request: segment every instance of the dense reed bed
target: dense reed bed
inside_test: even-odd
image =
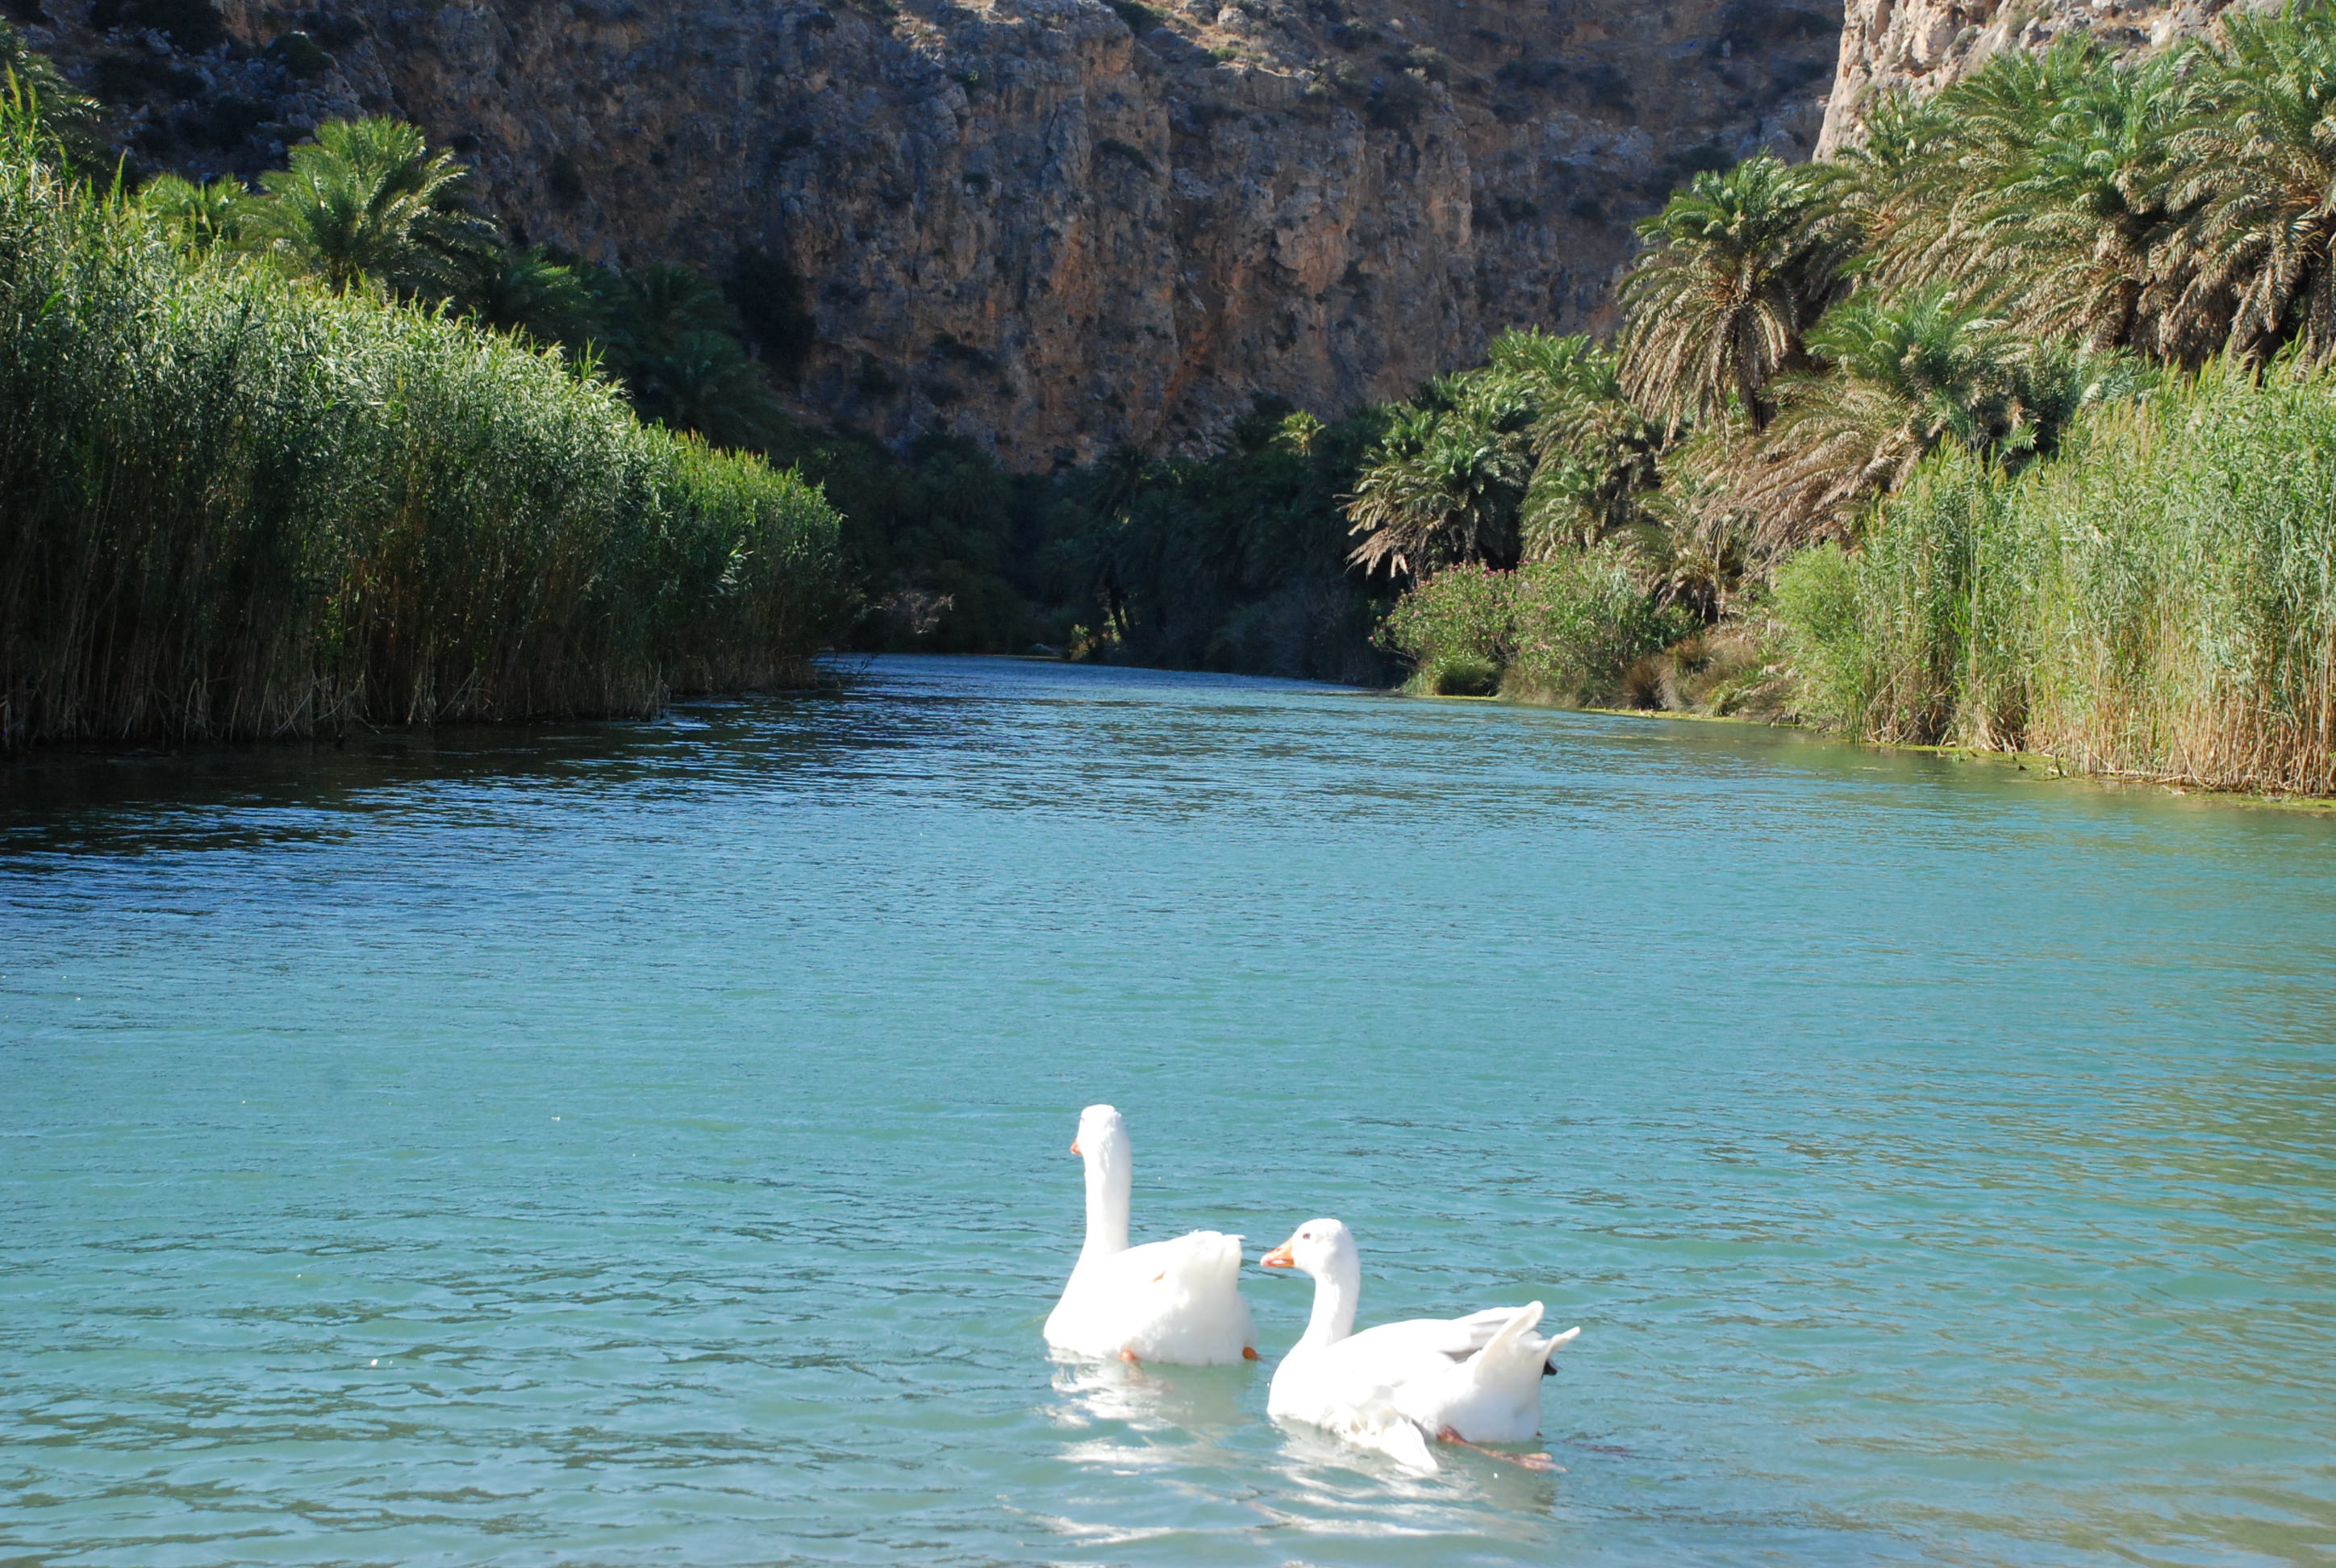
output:
[[[844,606],[834,512],[795,476],[639,423],[616,392],[548,350],[358,288],[343,294],[248,259],[192,255],[174,246],[134,201],[73,183],[45,156],[29,115],[0,112],[0,747],[64,739],[197,740],[311,734],[342,726],[651,712],[670,693],[795,680]]]
[[[2051,752],[2074,768],[2187,781],[2224,788],[2336,794],[2336,375],[2276,367],[2263,375],[2221,363],[2127,405],[2098,410],[2081,424],[2063,457],[2013,477],[1962,446],[1944,446],[1882,511],[1856,552],[1825,549],[1800,555],[1779,574],[1778,606],[1815,714],[1879,739]]]

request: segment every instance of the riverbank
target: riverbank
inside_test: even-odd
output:
[[[1866,738],[2050,754],[2078,771],[2271,794],[2336,794],[2336,317],[2328,313],[2327,202],[2336,151],[2315,132],[2336,103],[2336,7],[2319,0],[2268,13],[2234,7],[2203,34],[2134,53],[2072,33],[2041,52],[2004,48],[1935,95],[1876,101],[1862,135],[1823,163],[1791,168],[1765,153],[1695,177],[1640,229],[1646,246],[1620,287],[1622,323],[1611,345],[1514,331],[1393,411],[1351,493],[1358,562],[1409,584],[1383,631],[1427,689],[1701,712],[1768,712]]]
[[[1856,551],[1811,550],[1779,572],[1776,600],[1804,704],[1813,716],[1874,738],[2048,752],[2088,771],[2233,789],[2320,795],[2336,793],[2336,379],[2324,372],[2216,365],[2197,377],[2173,379],[2140,402],[2091,414],[2059,458],[2014,474],[1961,448],[1942,449],[1902,492],[1883,504]]]
[[[186,742],[312,735],[400,725],[650,713],[675,693],[799,682],[846,599],[833,511],[795,475],[640,423],[610,385],[559,353],[355,283],[336,288],[259,257],[188,248],[134,199],[100,191],[66,172],[22,105],[0,108],[0,750],[54,741]]]
[[[1555,703],[1526,696],[1445,695],[1397,688],[1392,695],[1430,703],[1524,706],[1594,714],[1607,717],[1786,731],[1817,739],[1832,739],[1887,755],[1924,755],[2029,774],[2040,781],[2061,780],[2088,783],[2110,788],[2145,788],[2175,797],[2194,797],[2257,807],[2292,810],[2317,815],[2336,815],[2336,797],[2243,789],[2220,789],[2183,779],[2136,774],[2069,768],[2065,759],[2045,753],[1953,745],[1883,741],[1847,735],[1782,718],[1673,711],[1657,708],[1601,706]]]
[[[1680,635],[1611,549],[1504,570],[1462,563],[1430,576],[1410,591],[1387,621],[1389,638],[1415,666],[1412,689],[1448,696],[1498,693],[1583,706],[1786,720],[1872,741],[2047,756],[2066,771],[2224,792],[2321,798],[2336,794],[2336,373],[2285,364],[2262,369],[2219,360],[2195,375],[2170,376],[2138,400],[2088,409],[2070,424],[2055,455],[2017,470],[1955,442],[1925,457],[1901,491],[1877,502],[1850,549],[1828,542],[1787,555],[1737,617]]]

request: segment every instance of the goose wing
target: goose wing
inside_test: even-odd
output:
[[[1514,1308],[1496,1308],[1450,1320],[1418,1319],[1383,1325],[1353,1334],[1341,1344],[1361,1348],[1349,1353],[1374,1360],[1404,1361],[1434,1355],[1454,1362],[1464,1361],[1484,1349],[1515,1313]]]
[[[1237,1288],[1241,1258],[1241,1237],[1214,1232],[1195,1232],[1173,1239],[1140,1245],[1083,1267],[1067,1296],[1083,1328],[1056,1340],[1083,1354],[1130,1356],[1198,1366],[1238,1362],[1253,1341],[1250,1312]]]

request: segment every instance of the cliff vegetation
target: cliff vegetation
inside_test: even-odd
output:
[[[2039,53],[2002,53],[1927,100],[1889,93],[1868,107],[1862,141],[1831,161],[1791,169],[1766,157],[1698,177],[1643,227],[1649,248],[1622,285],[1626,317],[1612,356],[1582,341],[1570,353],[1597,374],[1555,379],[1512,353],[1395,416],[1397,431],[1427,422],[1433,437],[1379,448],[1358,491],[1358,563],[1387,565],[1416,580],[1391,625],[1426,684],[1547,685],[1518,627],[1550,578],[1628,572],[1653,607],[1690,607],[1706,627],[1658,655],[1622,632],[1643,610],[1621,595],[1576,696],[1689,709],[1795,715],[1876,738],[2047,751],[2091,770],[2321,794],[2336,786],[2336,531],[2329,507],[2336,436],[2336,155],[2322,130],[2336,111],[2336,12],[2319,3],[2274,14],[2224,13],[2212,34],[2135,57],[2071,34]],[[1510,620],[1485,610],[1484,569],[1514,571]]]

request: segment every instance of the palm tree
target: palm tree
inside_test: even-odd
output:
[[[1069,477],[1065,488],[1076,522],[1046,550],[1048,574],[1059,580],[1069,598],[1100,601],[1111,634],[1124,643],[1135,633],[1135,603],[1144,589],[1162,586],[1163,545],[1186,515],[1176,493],[1185,474],[1178,464],[1158,462],[1133,443],[1120,443]]]
[[[1286,414],[1278,424],[1270,442],[1270,449],[1294,457],[1304,458],[1313,455],[1327,428],[1319,417],[1304,410],[1298,410]]]
[[[1116,444],[1071,479],[1068,487],[1072,497],[1087,510],[1101,517],[1124,512],[1142,491],[1162,475],[1151,457],[1142,448],[1129,442]]]
[[[156,218],[182,245],[192,250],[208,250],[221,245],[233,246],[242,239],[243,220],[248,210],[248,193],[235,180],[224,179],[199,184],[175,175],[161,174],[148,181],[138,192],[139,204]]]
[[[1556,336],[1533,329],[1510,329],[1488,345],[1486,365],[1472,377],[1450,378],[1465,383],[1462,399],[1503,427],[1524,430],[1536,452],[1566,438],[1566,433],[1585,408],[1603,399],[1620,396],[1619,368],[1612,354],[1583,335]]]
[[[1989,241],[2000,231],[2010,242],[1992,246],[2019,281],[2018,300],[2023,326],[2037,337],[2073,336],[2096,348],[2155,345],[2162,317],[2181,290],[2168,286],[2164,242],[2172,233],[2176,216],[2168,207],[2168,150],[2185,113],[2172,57],[2163,54],[2128,64],[2098,54],[2042,128],[2017,177],[2005,182],[1988,209]]]
[[[1893,93],[1888,114],[1857,163],[1855,178],[1880,177],[1896,222],[1872,225],[1865,239],[1875,253],[1865,277],[1886,289],[1946,282],[1967,286],[1973,272],[1993,279],[1995,265],[1976,240],[1988,220],[1986,204],[2021,171],[2051,118],[2092,68],[2098,53],[2080,34],[2070,33],[2042,53],[2013,49],[1992,56],[1975,72],[1926,102]],[[1844,204],[1864,219],[1869,200],[1851,196]]]
[[[1412,408],[1398,410],[1346,506],[1351,533],[1364,536],[1348,559],[1365,570],[1418,577],[1453,561],[1471,560],[1514,564],[1515,510],[1529,472],[1529,460],[1521,440],[1462,409]]]
[[[1893,301],[1861,297],[1835,307],[1811,335],[1811,347],[1832,365],[1827,374],[1796,375],[1779,384],[1779,414],[1766,433],[1748,442],[1710,450],[1705,461],[1717,487],[1705,504],[1711,514],[1747,521],[1757,546],[1771,553],[1825,538],[1845,538],[1868,502],[1902,486],[1923,456],[1949,439],[2015,461],[2053,447],[2062,428],[2087,404],[2131,394],[2146,380],[2144,366],[2125,354],[2050,340],[2040,345],[1998,317],[1935,285]]]
[[[1633,530],[1646,521],[1643,504],[1660,484],[1660,431],[1625,399],[1601,400],[1582,409],[1570,424],[1566,440],[1551,443],[1541,453],[1522,503],[1520,522],[1525,555],[1544,560],[1568,548],[1589,548],[1607,538]]]
[[[660,263],[619,272],[600,274],[601,307],[608,329],[612,357],[620,361],[628,355],[670,351],[686,336],[709,333],[735,336],[740,325],[736,311],[718,287],[691,268],[675,263]]]
[[[609,370],[623,382],[641,416],[696,432],[724,445],[762,445],[779,432],[783,413],[767,382],[738,337],[739,316],[722,290],[687,266],[664,262],[628,271],[599,271],[594,288]]]
[[[1623,394],[1619,363],[1612,352],[1580,335],[1558,338],[1534,331],[1511,331],[1491,345],[1485,375],[1507,382],[1532,409],[1527,431],[1533,466],[1519,515],[1525,555],[1542,560],[1566,547],[1586,547],[1639,522],[1640,503],[1659,482],[1656,461],[1662,433]]]
[[[477,319],[505,331],[522,332],[542,342],[580,346],[589,336],[596,318],[596,302],[590,290],[573,268],[556,262],[540,245],[522,248],[500,247],[478,254],[465,268],[457,299]]]
[[[0,95],[35,124],[70,162],[94,166],[104,160],[105,150],[98,133],[105,117],[102,104],[74,89],[47,57],[29,49],[21,33],[6,20],[0,18]]]
[[[645,419],[659,420],[675,428],[696,432],[717,444],[737,447],[757,446],[769,440],[780,411],[760,371],[735,338],[721,333],[696,331],[683,334],[668,346],[628,357],[622,372],[636,408]]]
[[[2269,15],[2233,9],[2223,18],[2224,41],[2203,48],[2193,98],[2198,119],[2175,140],[2175,154],[2182,169],[2175,199],[2196,206],[2182,240],[2194,272],[2178,307],[2194,338],[2227,318],[2229,344],[2244,354],[2260,357],[2292,338],[2309,359],[2327,360],[2336,347],[2336,10],[2321,0]]]
[[[2169,149],[2187,113],[2174,55],[2124,62],[2078,33],[2069,33],[2039,55],[2017,50],[1996,57],[1937,99],[1928,119],[1945,134],[1927,150],[1913,149],[1913,193],[1922,216],[1877,243],[1876,282],[1899,287],[1949,283],[1964,298],[1992,297],[2038,337],[2074,336],[2094,346],[2158,346],[2168,311],[2182,292],[2168,268],[2177,215],[2170,205]]]
[[[1764,153],[1720,173],[1704,172],[1639,229],[1650,248],[1623,282],[1622,383],[1633,399],[1674,428],[1737,408],[1757,429],[1773,412],[1765,389],[1776,375],[1804,364],[1803,334],[1845,286],[1854,235],[1836,216],[1823,180]]]
[[[1708,625],[1719,619],[1743,585],[1750,562],[1750,531],[1740,516],[1717,504],[1718,482],[1703,461],[1709,452],[1708,437],[1699,437],[1665,453],[1660,486],[1645,500],[1642,520],[1624,536],[1637,571],[1647,581],[1656,603],[1687,609]]]
[[[1947,177],[1962,142],[1962,123],[1942,109],[1938,96],[1919,97],[1902,88],[1877,93],[1865,111],[1859,141],[1844,146],[1832,161],[1808,166],[1809,175],[1825,185],[1827,199],[1871,258],[1861,280],[1891,284],[1928,278],[1954,237],[1955,181]]]
[[[244,224],[251,241],[314,272],[337,289],[346,289],[367,278],[408,294],[449,294],[460,286],[462,261],[497,242],[493,226],[456,205],[469,176],[448,152],[432,151],[419,130],[403,122],[378,118],[319,125],[314,141],[291,150],[288,168],[261,175],[264,195],[253,202]]]
[[[1718,509],[1747,518],[1757,545],[1772,551],[1844,535],[1867,500],[1895,489],[1922,455],[1949,433],[1970,439],[1986,425],[2009,394],[2008,335],[2001,320],[1958,302],[1952,292],[1935,285],[1897,303],[1858,298],[1835,308],[1815,330],[1815,346],[1833,365],[1828,374],[1794,377],[1780,387],[1781,413],[1770,429],[1716,465]]]

